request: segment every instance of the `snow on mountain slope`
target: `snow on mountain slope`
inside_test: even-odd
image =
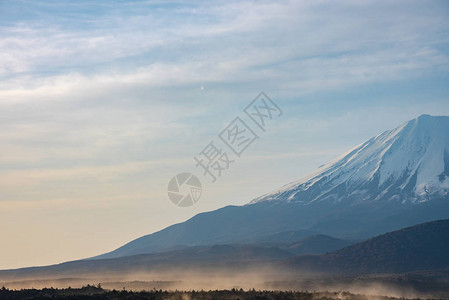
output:
[[[449,117],[423,115],[394,129],[386,131],[349,151],[330,163],[322,167],[312,174],[300,180],[287,185],[273,192],[254,199],[250,204],[266,201],[277,201],[297,202],[306,205],[316,201],[330,201],[334,202],[347,201],[399,200],[403,202],[422,202],[427,201],[434,197],[439,197],[447,195],[449,191]]]

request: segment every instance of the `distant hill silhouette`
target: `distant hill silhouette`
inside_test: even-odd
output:
[[[265,266],[271,269],[289,270],[299,274],[303,271],[311,271],[329,275],[348,274],[356,275],[382,273],[401,273],[424,270],[428,271],[449,268],[449,219],[425,223],[381,235],[327,254],[296,256],[290,252],[277,247],[248,245],[223,245],[190,247],[179,250],[150,254],[146,254],[110,259],[82,260],[49,266],[0,271],[0,279],[9,279],[27,277],[44,277],[76,276],[90,274],[101,274],[105,272],[130,272],[148,270],[184,270],[188,268],[200,270],[204,268],[215,270],[230,269],[236,272],[254,267],[258,268]],[[325,236],[312,236],[286,246],[301,251],[316,250],[328,243],[335,247],[335,242],[346,243],[344,241]]]
[[[315,236],[310,236],[289,244],[283,249],[287,250],[297,255],[312,254],[322,254],[334,251],[343,248],[352,244],[351,242],[344,240],[325,235],[313,235]]]
[[[177,250],[157,253],[136,255],[111,259],[82,260],[72,261],[54,265],[39,267],[34,267],[0,271],[0,280],[9,279],[18,279],[26,277],[53,277],[82,276],[92,274],[100,275],[107,272],[136,272],[152,270],[156,270],[160,271],[169,270],[179,271],[187,268],[198,269],[210,268],[219,270],[225,268],[239,269],[246,266],[258,266],[273,261],[282,260],[294,256],[293,253],[274,247],[261,247],[249,245],[216,245],[212,246],[198,246]]]
[[[381,235],[362,242],[325,255],[315,256],[301,256],[290,259],[285,262],[286,265],[294,266],[294,268],[301,268],[324,272],[361,274],[376,273],[401,273],[413,271],[441,269],[449,267],[449,220],[440,220],[417,225]]]

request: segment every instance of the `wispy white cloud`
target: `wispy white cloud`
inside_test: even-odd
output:
[[[292,87],[295,92],[294,83],[299,83],[313,91],[327,83],[340,85],[339,79],[349,76],[346,84],[355,84],[365,81],[381,81],[400,76],[408,76],[411,70],[419,72],[440,65],[447,68],[447,56],[435,44],[434,35],[443,43],[447,40],[445,14],[435,15],[422,14],[413,10],[398,13],[386,9],[393,5],[373,3],[359,5],[322,3],[288,2],[276,3],[233,2],[207,6],[196,5],[156,11],[148,10],[137,16],[131,15],[94,16],[96,25],[86,29],[66,28],[58,23],[36,28],[33,23],[19,23],[3,29],[0,48],[3,57],[0,69],[3,73],[3,97],[14,98],[17,89],[40,88],[50,85],[53,89],[41,91],[47,94],[67,89],[67,85],[73,85],[76,90],[87,81],[100,88],[118,84],[177,85],[210,81],[224,84],[246,81],[273,81],[277,84],[285,82],[284,88]]]

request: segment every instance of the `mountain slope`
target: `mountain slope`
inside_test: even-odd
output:
[[[340,273],[365,274],[372,273],[401,273],[413,271],[441,269],[449,267],[449,220],[439,220],[406,228],[396,231],[388,233],[325,255],[317,256],[306,256],[290,259],[285,265],[317,271]]]
[[[449,191],[449,117],[434,117],[427,115],[423,115],[418,118],[410,121],[392,130],[387,131],[365,142],[344,154],[329,164],[322,167],[312,174],[273,192],[255,199],[250,203],[256,203],[264,201],[284,201],[301,203],[306,205],[318,201],[339,202],[337,201],[356,202],[383,200],[398,200],[406,202],[420,202],[427,201],[433,198],[446,196]]]
[[[216,245],[212,246],[202,246],[190,247],[185,249],[158,253],[144,254],[108,259],[84,260],[73,261],[49,266],[25,268],[8,270],[0,270],[0,280],[5,281],[26,278],[48,278],[86,276],[111,275],[139,272],[163,272],[172,270],[176,273],[181,271],[192,270],[204,270],[210,268],[219,270],[244,268],[251,265],[258,266],[273,261],[281,260],[295,256],[292,253],[275,247],[260,247],[248,245]]]
[[[322,254],[340,249],[345,247],[351,245],[351,243],[347,241],[340,239],[335,238],[325,235],[316,235],[314,236],[310,236],[289,244],[285,248],[281,248],[287,250],[297,255],[312,254]]]
[[[262,247],[247,245],[231,245],[197,246],[180,250],[107,259],[83,260],[75,261],[49,266],[0,271],[0,280],[7,281],[28,278],[49,278],[87,276],[126,274],[145,272],[152,272],[156,273],[167,272],[175,274],[186,271],[197,271],[201,274],[205,271],[219,272],[224,271],[238,272],[253,270],[270,270],[275,273],[295,276],[295,274],[322,273],[328,275],[358,275],[380,273],[400,273],[425,270],[430,271],[440,270],[449,268],[449,218],[417,225],[381,235],[351,246],[324,255],[308,255],[298,256],[275,247]]]
[[[180,244],[190,246],[245,242],[255,241],[265,236],[287,231],[310,232],[343,238],[360,239],[419,223],[440,219],[449,218],[449,117],[435,117],[423,115],[396,128],[385,132],[360,145],[309,176],[256,199],[244,206],[229,206],[215,211],[199,214],[185,222],[171,226],[161,231],[139,238],[109,253],[102,255],[96,258],[108,258],[152,252]]]

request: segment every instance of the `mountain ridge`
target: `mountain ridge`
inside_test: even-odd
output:
[[[268,235],[288,231],[301,231],[329,235],[337,238],[350,239],[362,239],[415,224],[440,219],[449,218],[449,153],[449,117],[423,115],[391,130],[386,131],[357,146],[305,178],[257,198],[243,206],[227,206],[214,211],[201,213],[184,222],[173,225],[155,233],[138,238],[111,252],[94,258],[110,258],[158,251],[179,244],[190,246],[207,245],[253,241]]]
[[[398,198],[402,201],[428,201],[435,194],[439,196],[446,196],[449,191],[449,136],[449,116],[438,116],[422,115],[417,118],[407,122],[391,130],[386,131],[353,148],[329,163],[301,179],[288,184],[274,191],[256,198],[248,204],[253,204],[264,201],[282,201],[297,202],[306,205],[312,202],[329,198],[334,201],[342,201],[334,197],[340,190],[348,190],[363,201],[371,200],[366,191],[378,189],[386,192],[377,195],[373,200],[379,200],[383,198],[387,200]],[[348,194],[346,198],[353,196]]]
[[[403,273],[413,271],[440,269],[449,268],[449,219],[444,219],[420,224],[408,227],[395,231],[386,233],[330,253],[318,256],[302,256],[290,259],[286,264],[295,268],[313,269],[314,271],[329,272],[339,272],[348,274],[387,273]]]
[[[407,272],[444,270],[449,268],[449,218],[420,224],[389,232],[326,254],[318,255],[297,255],[275,247],[260,247],[249,245],[229,245],[197,246],[186,249],[157,253],[142,254],[108,259],[82,260],[67,262],[50,266],[25,268],[9,270],[0,270],[0,280],[16,280],[20,278],[57,278],[61,276],[88,276],[107,273],[112,275],[136,272],[152,272],[209,271],[217,272],[227,270],[233,272],[243,271],[249,268],[271,270],[276,273],[296,274],[356,275],[390,273],[402,274]]]

